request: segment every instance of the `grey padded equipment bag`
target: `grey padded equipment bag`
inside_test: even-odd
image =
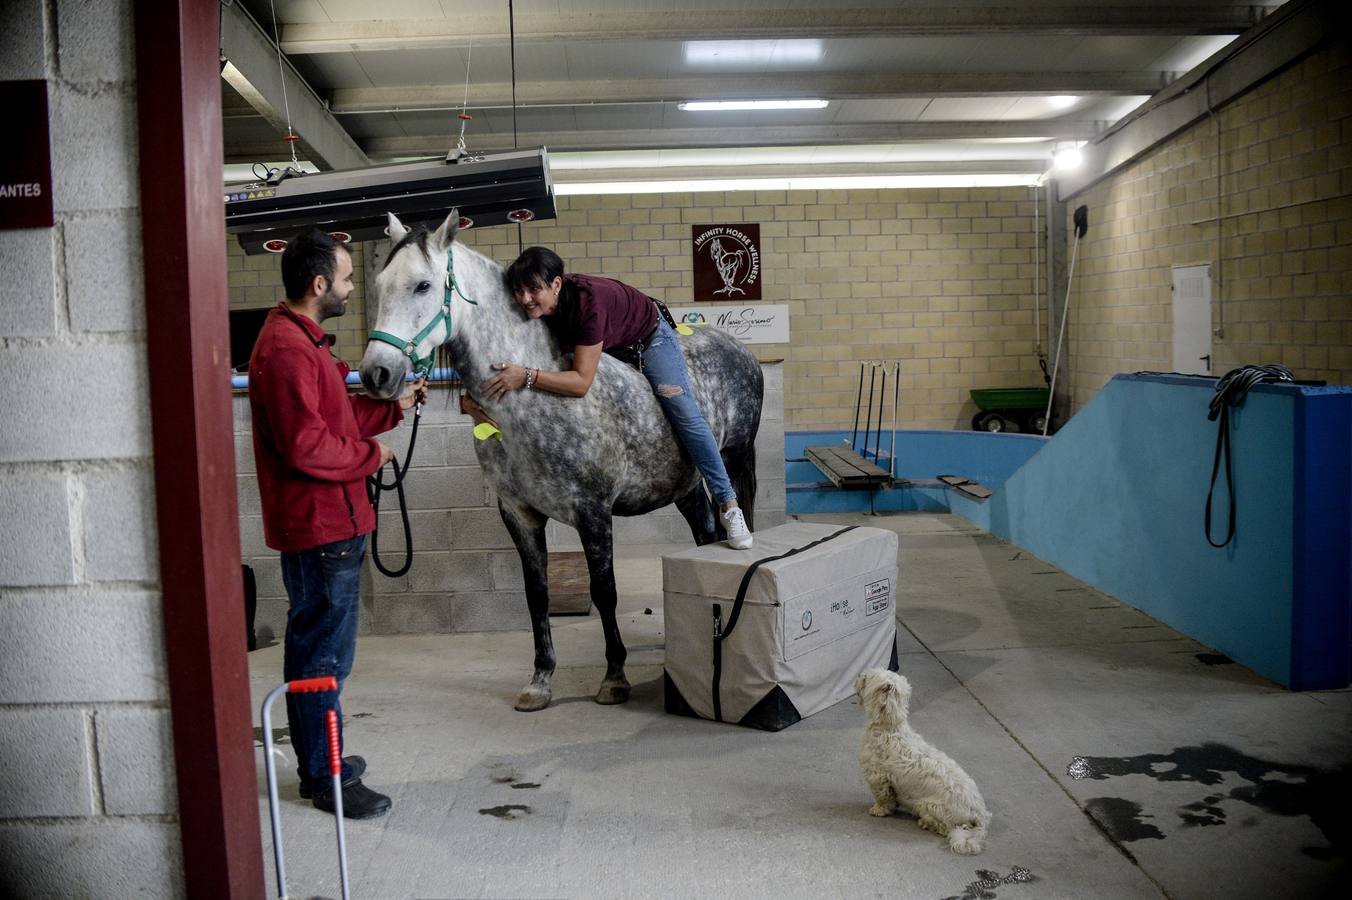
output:
[[[720,543],[674,553],[663,557],[666,640],[664,682],[666,711],[776,731],[851,696],[855,675],[869,667],[897,668],[894,591],[897,577],[897,535],[877,528],[794,522],[756,533],[754,550],[735,551]]]

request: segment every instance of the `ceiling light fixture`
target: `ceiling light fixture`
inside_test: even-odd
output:
[[[746,40],[692,41],[683,43],[683,54],[685,62],[692,65],[711,65],[778,64],[787,65],[819,62],[822,56],[822,42],[818,39],[776,39],[772,40]]]
[[[829,101],[821,99],[797,99],[795,100],[739,100],[717,101],[687,101],[678,103],[678,108],[686,111],[770,110],[799,109],[818,109],[826,107]]]
[[[1067,109],[1073,106],[1081,99],[1077,96],[1061,95],[1047,97],[1047,101],[1050,106],[1055,109]]]
[[[1077,143],[1073,143],[1056,150],[1053,156],[1053,164],[1056,169],[1066,171],[1077,169],[1083,163],[1083,156]]]

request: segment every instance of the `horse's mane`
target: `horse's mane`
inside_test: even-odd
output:
[[[418,225],[391,249],[382,266],[382,271],[390,265],[390,263],[401,249],[412,244],[416,244],[425,257],[429,257],[427,244],[430,233],[425,226]]]

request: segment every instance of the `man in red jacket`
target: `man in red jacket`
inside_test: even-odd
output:
[[[376,526],[363,481],[393,456],[393,451],[373,437],[398,425],[405,410],[426,396],[421,382],[406,389],[397,401],[381,401],[348,392],[345,382],[350,367],[330,354],[334,338],[320,327],[325,319],[343,314],[353,286],[351,257],[345,244],[314,228],[295,237],[283,253],[281,265],[287,299],[268,315],[256,342],[249,364],[249,392],[257,473],[266,545],[281,552],[282,576],[290,600],[284,650],[284,679],[288,680],[333,675],[341,688],[353,665],[358,618],[359,578],[366,537]],[[301,795],[320,809],[332,812],[335,806],[327,764],[326,710],[338,710],[341,736],[341,709],[336,692],[286,694],[291,740],[296,752]],[[364,819],[388,812],[391,799],[361,784],[366,762],[361,756],[346,756],[341,764],[344,816]]]

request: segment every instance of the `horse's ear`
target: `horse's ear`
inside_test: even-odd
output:
[[[454,239],[458,230],[460,215],[458,208],[453,208],[445,220],[434,233],[433,240],[438,246],[445,247],[449,246]]]
[[[408,230],[393,213],[387,213],[388,221],[386,231],[387,235],[393,243],[397,244],[407,236]]]

